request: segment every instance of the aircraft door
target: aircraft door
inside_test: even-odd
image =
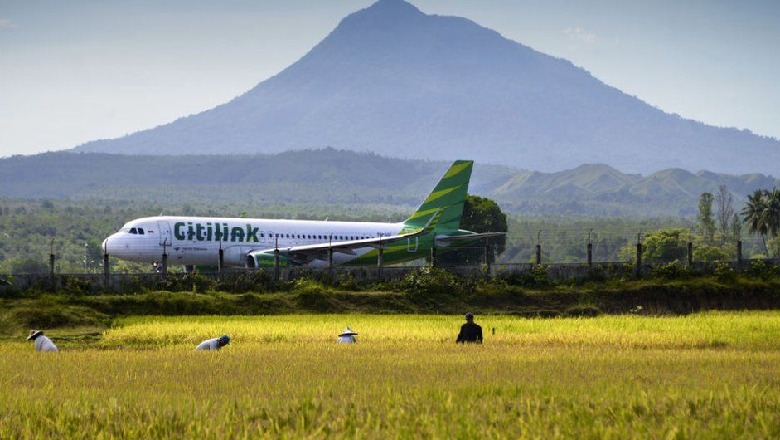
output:
[[[159,237],[159,242],[160,246],[164,245],[170,247],[172,244],[172,239],[170,227],[169,223],[162,221],[158,221]]]

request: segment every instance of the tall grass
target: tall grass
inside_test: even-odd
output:
[[[0,438],[101,437],[139,438],[179,437],[196,438],[328,437],[395,438],[777,438],[780,434],[780,312],[719,313],[663,318],[628,316],[550,320],[487,316],[478,318],[487,338],[483,346],[462,346],[453,344],[462,317],[333,315],[312,316],[131,318],[105,333],[98,343],[64,342],[58,354],[34,353],[30,344],[9,341],[0,345]],[[219,352],[194,352],[194,343],[224,333],[230,334],[233,343]],[[336,345],[335,337],[347,325],[359,332],[357,345]]]

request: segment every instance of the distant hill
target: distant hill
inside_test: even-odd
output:
[[[325,149],[295,151],[272,155],[243,155],[215,156],[203,155],[169,156],[51,153],[0,159],[0,197],[93,199],[151,201],[162,204],[202,203],[214,206],[240,203],[257,206],[276,205],[384,205],[407,210],[417,206],[447,168],[450,163],[385,158],[371,153],[357,153],[344,150]],[[755,174],[737,176],[705,172],[695,174],[679,169],[667,169],[649,175],[625,174],[604,164],[583,165],[573,169],[554,173],[516,170],[506,167],[476,163],[469,192],[497,200],[504,211],[519,214],[576,214],[617,217],[695,216],[701,192],[716,193],[718,185],[725,184],[734,195],[735,209],[740,210],[747,194],[758,188],[771,188],[780,184],[774,177]]]
[[[93,141],[77,147],[75,151],[157,155],[278,153],[292,149],[332,147],[374,152],[383,156],[439,160],[470,157],[481,163],[502,164],[517,168],[556,171],[573,168],[585,163],[603,163],[628,172],[647,174],[664,168],[703,169],[732,174],[753,173],[779,174],[780,168],[780,141],[729,128],[716,128],[666,113],[605,84],[568,61],[545,55],[463,18],[427,15],[402,0],[381,0],[370,7],[347,16],[320,44],[285,70],[224,105],[158,127],[113,140]]]

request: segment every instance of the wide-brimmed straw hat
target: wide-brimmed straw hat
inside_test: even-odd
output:
[[[347,336],[355,335],[359,334],[351,330],[349,326],[347,326],[345,330],[345,331],[338,335],[339,336]]]
[[[42,330],[31,330],[30,335],[25,339],[29,340],[33,340],[39,336],[44,334]]]

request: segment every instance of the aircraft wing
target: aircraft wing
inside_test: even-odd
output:
[[[454,235],[445,235],[441,234],[436,236],[436,241],[437,245],[447,246],[463,241],[469,241],[487,238],[497,237],[506,235],[506,232],[486,232],[484,233],[473,233]]]
[[[356,240],[325,243],[279,248],[279,255],[287,257],[292,264],[306,264],[316,259],[327,260],[329,251],[350,255],[356,255],[355,249],[370,247],[379,248],[403,240],[421,236],[431,231],[426,227],[396,235]],[[257,254],[268,255],[273,255],[275,248],[251,251],[247,254],[254,256]]]

